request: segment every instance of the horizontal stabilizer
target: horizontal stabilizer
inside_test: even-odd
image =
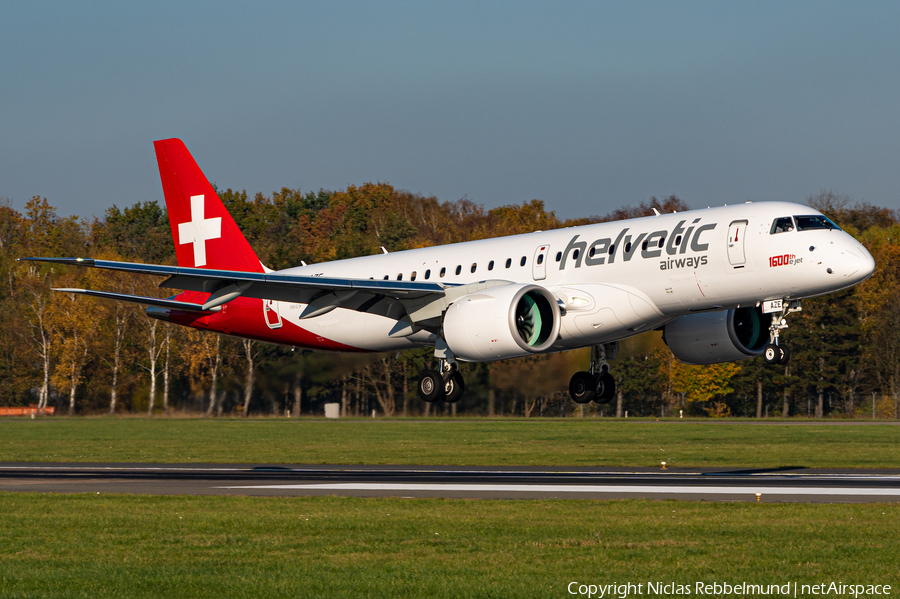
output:
[[[220,306],[214,307],[208,310],[204,310],[201,304],[158,298],[132,295],[75,288],[54,288],[55,291],[85,295],[118,301],[128,302],[190,312],[215,312],[221,310]]]
[[[243,297],[281,301],[306,302],[310,300],[298,294],[305,292],[314,294],[355,291],[407,299],[437,298],[445,296],[445,286],[437,283],[304,276],[279,272],[264,273],[205,269],[176,266],[153,265],[84,258],[29,258],[18,258],[18,260],[57,263],[149,275],[168,276],[159,286],[163,288],[212,293],[227,286],[235,285],[234,289],[240,289]]]

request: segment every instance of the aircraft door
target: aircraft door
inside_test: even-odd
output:
[[[268,299],[263,299],[263,306],[264,316],[267,326],[271,329],[277,329],[282,327],[283,323],[279,310],[279,302]]]
[[[533,263],[533,279],[537,281],[546,279],[546,265],[549,253],[549,245],[540,245],[537,249],[534,255]]]
[[[746,264],[745,253],[745,247],[744,247],[746,235],[748,228],[748,221],[744,220],[734,221],[730,224],[728,234],[728,244],[727,248],[729,261],[733,267],[738,268],[742,267]]]

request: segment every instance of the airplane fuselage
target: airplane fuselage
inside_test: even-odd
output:
[[[562,312],[559,338],[553,349],[564,350],[617,340],[658,327],[684,314],[756,305],[765,300],[806,298],[849,287],[869,276],[875,266],[870,254],[852,236],[838,229],[797,227],[787,231],[773,232],[778,218],[821,215],[807,206],[781,202],[757,202],[654,216],[354,258],[286,269],[277,274],[338,278],[430,282],[453,286],[489,280],[544,286],[559,299]],[[184,315],[180,317],[199,326],[242,336],[317,349],[383,351],[434,345],[435,335],[424,330],[396,339],[389,334],[401,316],[362,305],[373,300],[361,297],[321,316],[301,319],[306,303],[239,298],[223,307],[222,311],[208,316]],[[188,302],[196,293],[182,294]]]

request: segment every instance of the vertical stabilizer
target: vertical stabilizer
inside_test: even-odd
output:
[[[154,142],[158,165],[179,266],[253,272],[263,272],[263,268],[254,252],[182,141],[178,139],[167,139]]]

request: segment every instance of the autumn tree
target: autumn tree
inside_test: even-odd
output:
[[[55,305],[51,316],[54,321],[53,332],[55,336],[55,346],[59,348],[58,360],[53,379],[54,385],[63,392],[68,394],[68,415],[73,415],[75,411],[77,390],[82,381],[82,373],[98,328],[90,315],[99,311],[96,298],[88,297],[77,297],[73,294],[57,293],[52,296],[52,300]]]
[[[106,211],[104,219],[95,221],[91,228],[91,244],[97,248],[106,248],[119,254],[125,259],[154,264],[166,264],[174,261],[175,251],[167,214],[157,201],[137,202],[132,206],[121,209],[114,205]]]
[[[685,393],[688,400],[695,403],[708,402],[726,395],[734,390],[730,384],[735,375],[741,370],[741,364],[730,362],[708,365],[690,365],[675,361],[672,366],[671,374],[674,392]],[[713,406],[717,413],[723,413],[723,406]]]

